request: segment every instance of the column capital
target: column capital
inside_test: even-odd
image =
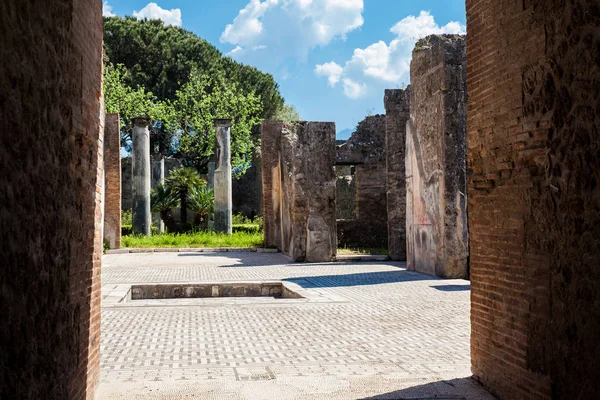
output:
[[[134,126],[143,127],[148,127],[150,126],[152,121],[151,120],[148,116],[140,116],[132,118],[132,122]]]
[[[230,119],[214,119],[214,123],[215,127],[231,127],[232,123],[232,120]]]

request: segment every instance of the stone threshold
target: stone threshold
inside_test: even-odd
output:
[[[112,249],[107,251],[106,254],[117,254],[140,253],[161,253],[184,252],[204,252],[208,253],[223,252],[246,252],[269,253],[278,253],[279,249],[263,248],[252,247],[254,248],[132,248]]]
[[[335,259],[336,262],[362,262],[360,261],[366,262],[385,261],[389,261],[389,256],[385,255],[337,255]]]

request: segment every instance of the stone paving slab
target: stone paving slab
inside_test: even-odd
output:
[[[291,264],[283,254],[231,253],[164,253],[112,254],[104,256],[102,273],[103,293],[101,359],[101,379],[96,399],[264,399],[355,399],[359,398],[404,399],[420,398],[493,399],[470,378],[469,339],[469,281],[443,280],[407,271],[402,263],[380,262],[309,264]],[[156,283],[235,281],[287,281],[314,295],[324,295],[322,302],[242,299],[188,299],[182,304],[172,300],[161,300],[161,304],[130,307],[113,303],[133,283]]]

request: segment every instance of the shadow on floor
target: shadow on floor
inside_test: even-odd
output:
[[[400,390],[371,397],[363,398],[360,400],[495,400],[495,398],[473,379],[469,377],[457,379],[439,381]]]
[[[344,287],[355,286],[374,285],[390,283],[410,282],[417,281],[439,281],[438,278],[433,277],[414,272],[402,270],[394,271],[357,273],[337,275],[306,276],[284,279],[284,281],[292,282],[304,287]]]
[[[469,291],[470,289],[470,284],[467,284],[463,285],[445,285],[431,286],[431,287],[440,291],[448,292],[463,291]]]

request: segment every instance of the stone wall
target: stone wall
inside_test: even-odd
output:
[[[466,150],[466,44],[464,36],[450,35],[433,35],[419,41],[414,51],[411,66],[410,115],[406,133],[406,177],[407,199],[406,209],[407,263],[409,269],[447,278],[466,278],[468,274],[468,252]]]
[[[133,203],[132,197],[133,171],[132,173],[131,157],[121,158],[121,177],[122,187],[121,206],[123,211],[131,211]],[[164,158],[164,177],[166,178],[170,175],[170,171],[174,169],[181,168],[182,164],[179,160],[171,158]],[[156,175],[159,170],[155,164],[160,162],[151,157],[152,171],[151,183],[153,188],[158,182],[160,178]]]
[[[333,167],[335,160],[335,123],[303,122],[290,124],[274,121],[264,121],[261,128],[262,149],[263,213],[265,228],[265,245],[276,247],[296,261],[319,262],[331,261],[336,255],[337,243],[335,211],[335,178]]]
[[[600,156],[600,68],[600,7],[597,0],[498,1],[486,2],[467,0],[469,116],[468,128],[470,177],[469,182],[469,221],[471,240],[472,333],[471,338],[472,371],[477,379],[502,399],[552,398],[557,399],[593,399],[600,393],[598,374],[600,318]]]
[[[104,198],[104,240],[108,242],[111,249],[119,249],[121,246],[121,166],[120,143],[120,119],[119,114],[107,114],[106,119],[104,133],[104,187],[105,191]]]
[[[354,180],[356,195],[354,220],[340,220],[337,225],[338,233],[338,241],[341,246],[358,247],[372,247],[387,248],[387,197],[386,193],[387,177],[385,135],[386,137],[385,115],[376,115],[368,117],[359,123],[356,130],[346,142],[336,148],[336,165],[355,165]]]
[[[385,90],[384,104],[386,112],[385,120],[386,138],[385,142],[387,162],[387,207],[388,229],[388,248],[390,260],[406,260],[406,177],[405,158],[406,126],[410,116],[410,89]]]
[[[100,259],[102,252],[102,128],[101,108],[102,28],[102,6],[101,1],[65,0],[28,1],[24,0],[7,0],[2,2],[0,17],[0,82],[0,202],[0,241],[2,260],[0,273],[0,399],[92,399],[99,372],[100,314]]]
[[[354,178],[354,167],[349,165],[336,165],[334,169],[336,176],[336,216],[337,220],[354,220],[356,217],[356,181]]]
[[[253,156],[253,166],[248,169],[242,177],[233,179],[232,184],[233,214],[243,214],[246,218],[251,218],[262,215],[262,209],[260,193],[262,189],[261,185],[260,176],[261,172],[260,163],[256,154]]]

